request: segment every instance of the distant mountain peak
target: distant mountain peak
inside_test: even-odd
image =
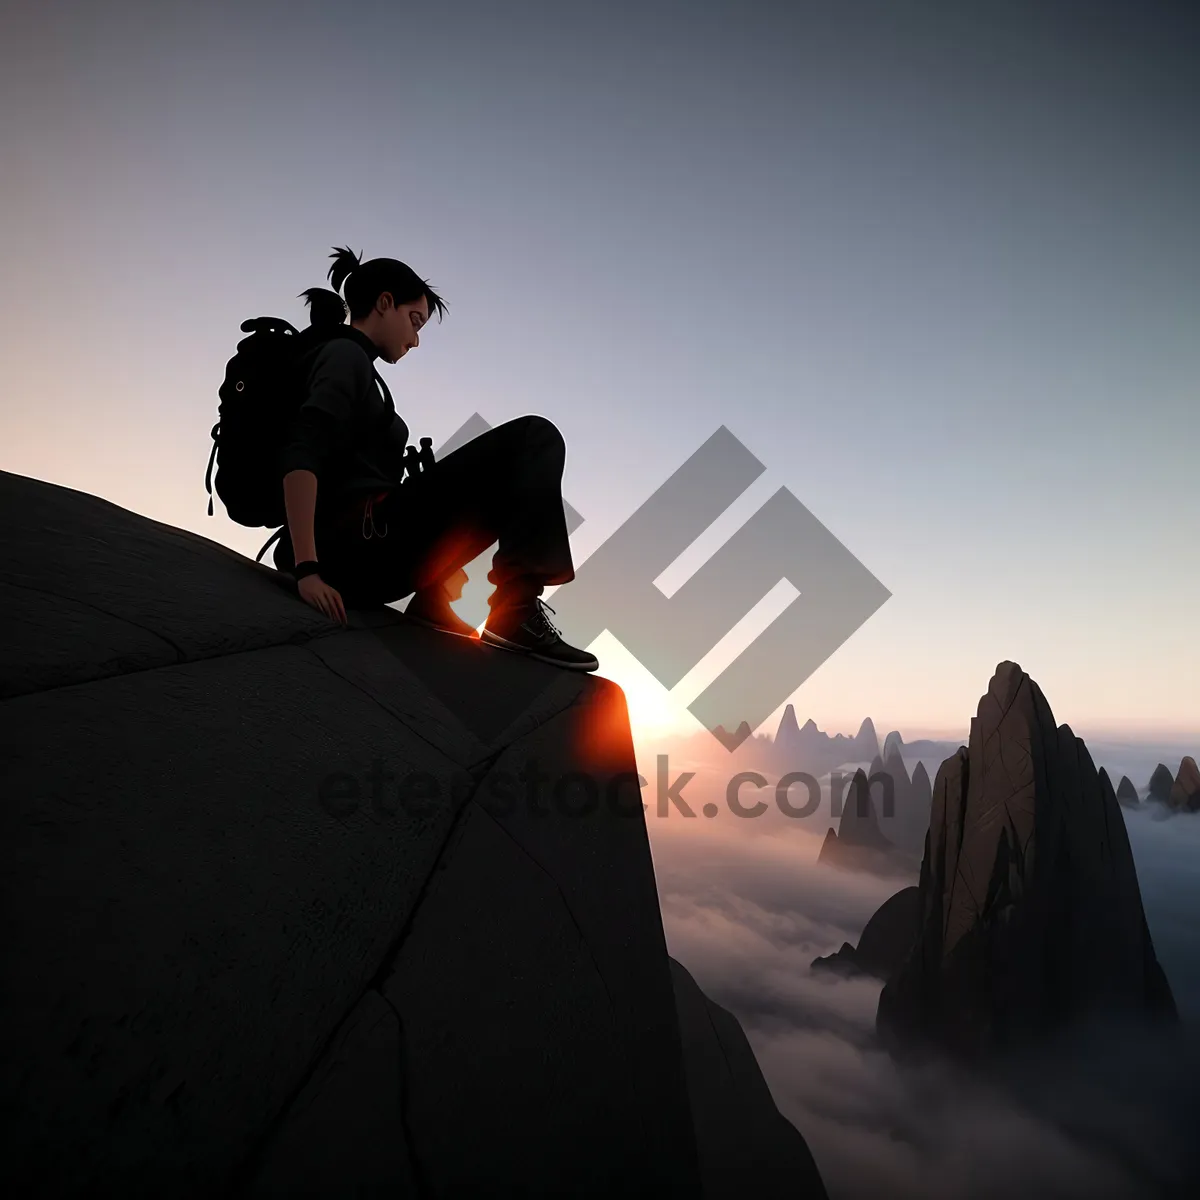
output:
[[[1149,782],[1149,796],[1164,803],[1169,801],[1170,793],[1174,783],[1174,778],[1169,767],[1160,762],[1155,769]]]
[[[775,742],[782,745],[786,745],[793,739],[798,737],[800,732],[794,707],[790,702],[786,707],[775,735]]]
[[[1173,808],[1189,811],[1200,809],[1200,771],[1194,758],[1186,755],[1181,761],[1179,769],[1170,789],[1168,801]]]
[[[1120,804],[1126,807],[1138,807],[1140,802],[1137,789],[1127,775],[1123,775],[1120,781],[1115,794]]]

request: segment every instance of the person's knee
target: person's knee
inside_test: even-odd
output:
[[[522,418],[526,425],[526,437],[532,443],[558,457],[565,457],[566,448],[565,440],[557,426],[545,416],[530,414]]]

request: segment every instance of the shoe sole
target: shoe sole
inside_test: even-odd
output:
[[[590,663],[572,663],[540,653],[491,633],[486,630],[480,636],[480,640],[487,644],[510,652],[522,654],[528,657],[565,669],[586,672],[597,670],[600,663],[594,657]]]
[[[464,633],[451,629],[419,616],[405,614],[408,619],[425,627],[451,636],[455,636],[469,640],[480,640],[478,632]]]

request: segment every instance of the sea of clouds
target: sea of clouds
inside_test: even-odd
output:
[[[1195,1125],[1200,1109],[1200,1066],[1190,1037],[1181,1045],[1148,1041],[1126,1029],[1083,1029],[1054,1061],[1012,1062],[1003,1088],[942,1064],[902,1068],[875,1044],[874,1025],[880,983],[811,972],[811,960],[856,940],[868,918],[888,896],[917,878],[880,879],[821,866],[815,860],[828,825],[828,779],[821,813],[801,822],[770,811],[759,819],[738,819],[724,806],[725,777],[691,762],[699,770],[683,791],[693,809],[711,800],[721,809],[714,818],[647,815],[670,953],[690,970],[709,996],[738,1016],[781,1110],[805,1136],[832,1198],[1131,1197],[1198,1194]],[[1186,1023],[1200,1029],[1200,815],[1165,818],[1157,811],[1130,811],[1126,817],[1152,937]],[[1159,758],[1143,748],[1127,770],[1141,788],[1142,758]],[[1096,755],[1117,779],[1127,768]],[[655,759],[639,751],[643,775]]]

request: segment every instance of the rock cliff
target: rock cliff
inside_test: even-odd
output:
[[[876,782],[872,787],[882,792],[885,781],[891,790],[891,804],[881,804],[879,825],[884,836],[900,850],[919,859],[923,853],[932,805],[932,787],[924,763],[918,762],[910,779],[897,747],[893,745],[885,758],[877,758],[871,763],[869,779]]]
[[[898,847],[882,833],[875,792],[882,793],[884,780],[878,779],[871,784],[877,773],[873,766],[871,777],[860,767],[846,786],[844,796],[834,798],[842,803],[837,829],[829,828],[818,855],[818,862],[846,870],[863,871],[881,875],[915,873],[920,860]],[[835,777],[832,783],[840,790],[843,781]]]
[[[1168,795],[1167,801],[1170,806],[1178,811],[1193,812],[1200,809],[1200,771],[1194,758],[1187,756],[1182,759]]]
[[[901,890],[884,902],[864,927],[857,946],[846,943],[836,953],[815,959],[811,965],[814,969],[834,971],[843,974],[867,974],[885,980],[898,971],[916,941],[920,925],[920,906],[919,887],[913,886]]]
[[[1116,790],[1116,796],[1119,802],[1123,807],[1134,808],[1140,807],[1140,799],[1136,788],[1128,776],[1123,775]]]
[[[1166,804],[1170,803],[1170,796],[1174,783],[1174,778],[1169,768],[1164,763],[1159,763],[1152,774],[1148,787],[1148,798]]]
[[[1039,687],[1013,662],[1000,663],[972,723],[969,745],[943,763],[936,776],[929,841],[920,876],[921,925],[914,951],[883,986],[876,1025],[886,1041],[898,1049],[925,1042],[965,1057],[979,1057],[1005,1047],[1032,1043],[1085,1016],[1098,1014],[1172,1019],[1175,1005],[1149,936],[1129,841],[1115,795],[1098,774],[1085,747],[1066,725],[1059,727]]]
[[[0,995],[3,1068],[3,1177],[10,1195],[463,1195],[726,1196],[739,1173],[761,1195],[824,1196],[802,1138],[779,1114],[734,1020],[711,1006],[667,955],[624,698],[615,685],[415,626],[390,608],[354,614],[344,630],[303,604],[274,572],[212,542],[68,489],[0,472],[0,591],[9,617],[0,633],[0,705],[7,986]],[[741,1142],[712,1132],[755,1127]]]

